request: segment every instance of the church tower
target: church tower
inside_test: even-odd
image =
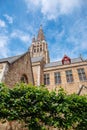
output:
[[[49,63],[50,61],[48,47],[47,43],[45,39],[44,33],[41,25],[40,28],[38,32],[37,38],[35,38],[35,35],[32,40],[32,44],[30,48],[30,54],[31,58],[38,57],[43,57],[45,62],[45,63]]]

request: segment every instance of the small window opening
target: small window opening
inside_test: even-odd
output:
[[[22,75],[21,80],[22,83],[28,83],[28,79],[26,75]]]

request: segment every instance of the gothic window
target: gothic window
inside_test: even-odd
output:
[[[86,76],[85,73],[84,68],[81,68],[77,70],[78,72],[79,80],[82,81],[86,80]]]
[[[55,72],[54,74],[55,80],[55,84],[60,84],[61,82],[61,77],[60,72]]]
[[[28,80],[26,75],[24,75],[26,74],[22,75],[21,80],[22,83],[28,83]]]
[[[49,74],[44,74],[44,85],[49,85],[50,83],[50,79]]]
[[[39,52],[39,48],[37,48],[37,52]]]
[[[42,51],[42,48],[40,46],[40,51]]]
[[[66,78],[67,82],[71,83],[72,81],[73,83],[73,77],[72,70],[67,70],[66,73]]]

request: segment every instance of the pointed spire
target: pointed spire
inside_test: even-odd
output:
[[[45,40],[44,31],[43,33],[42,25],[40,25],[40,27],[37,38],[37,41],[41,41]]]
[[[34,37],[32,39],[32,43],[35,42],[35,34]]]

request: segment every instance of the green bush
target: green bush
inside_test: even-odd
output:
[[[56,128],[60,128],[63,130],[68,130],[72,129],[79,130],[87,130],[87,96],[79,96],[75,94],[69,95],[68,95],[61,89],[57,92],[54,91],[50,92],[44,87],[42,86],[38,87],[30,85],[28,85],[21,83],[23,84],[18,84],[12,89],[10,89],[3,84],[0,84],[0,119],[2,119],[10,121],[17,120],[25,122],[26,126],[30,129],[28,130],[42,130],[46,129],[46,126],[52,126]]]

